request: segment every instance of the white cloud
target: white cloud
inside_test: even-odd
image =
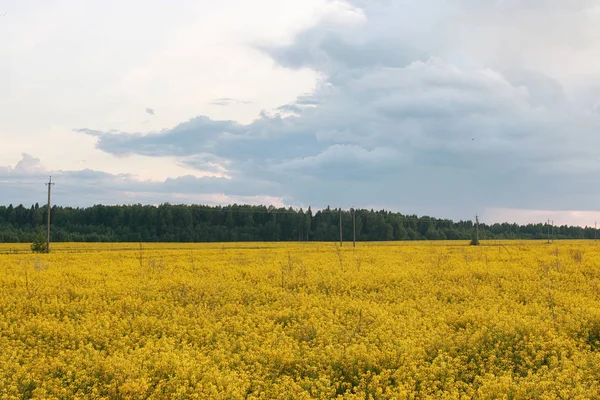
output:
[[[101,129],[140,130],[161,130],[200,112],[214,117],[250,121],[263,109],[273,109],[314,88],[316,74],[311,71],[289,71],[276,66],[268,57],[253,49],[249,44],[270,38],[274,44],[281,44],[292,39],[295,33],[317,22],[325,12],[325,0],[311,0],[304,2],[263,0],[251,3],[229,0],[220,3],[187,1],[170,4],[158,1],[131,1],[126,4],[114,1],[81,1],[65,0],[60,2],[31,1],[12,4],[0,24],[0,51],[3,61],[0,66],[0,159],[16,163],[21,152],[36,154],[54,169],[80,169],[84,158],[92,167],[116,173],[130,172],[143,177],[161,179],[196,172],[179,168],[177,162],[145,161],[139,158],[125,161],[95,151],[93,141],[70,134],[73,127],[94,126]],[[224,108],[209,104],[218,97],[236,97],[250,100]],[[149,119],[145,111],[148,106],[161,111]],[[277,19],[263,12],[267,9],[276,14]]]
[[[12,178],[17,178],[26,177],[32,175],[38,175],[45,174],[49,171],[41,164],[40,159],[26,153],[22,153],[20,161],[17,162],[14,167],[10,166],[0,166],[0,175],[3,175],[5,179]]]
[[[106,38],[97,33],[74,38],[74,26],[43,27],[20,40],[25,51],[18,55],[13,44],[3,46],[15,57],[0,87],[9,89],[10,101],[0,98],[0,138],[11,139],[0,155],[14,164],[22,151],[37,155],[50,170],[75,171],[84,167],[74,160],[87,159],[87,167],[131,180],[134,176],[155,181],[131,186],[140,193],[182,193],[192,197],[224,193],[228,199],[258,196],[301,205],[345,205],[376,204],[406,211],[432,214],[441,209],[450,217],[469,217],[480,209],[537,209],[540,197],[547,199],[547,208],[557,210],[593,210],[599,191],[592,184],[600,167],[599,138],[600,66],[600,16],[592,1],[552,2],[515,0],[496,2],[423,0],[419,1],[360,0],[304,2],[265,0],[260,5],[230,0],[221,3],[182,3],[167,15],[165,25],[151,29],[161,17],[161,3],[148,4],[148,20],[127,25],[135,6],[119,12],[120,26]],[[71,10],[47,8],[40,15],[86,15],[90,3]],[[44,69],[38,67],[56,44],[64,42],[60,55]],[[94,23],[104,27],[117,4],[110,3]],[[147,125],[141,125],[148,104],[158,111]],[[37,117],[26,120],[21,116],[33,108]],[[19,29],[15,24],[6,30],[15,37]],[[55,146],[57,137],[71,146]],[[66,128],[88,128],[75,133]]]

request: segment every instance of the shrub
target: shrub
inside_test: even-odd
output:
[[[47,240],[43,233],[44,232],[39,232],[34,238],[33,242],[30,247],[31,247],[32,252],[37,253],[46,253],[48,249],[47,242]]]

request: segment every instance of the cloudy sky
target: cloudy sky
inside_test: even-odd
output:
[[[485,220],[526,222],[553,219],[558,223],[594,224],[600,191],[600,2],[589,0],[256,0],[188,1],[0,0],[0,204],[44,202],[48,174],[55,180],[54,203],[64,205],[141,203],[266,204],[293,206],[385,208],[406,213],[470,219],[477,213]]]

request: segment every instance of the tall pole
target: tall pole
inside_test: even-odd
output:
[[[547,230],[548,232],[547,237],[547,241],[549,245],[550,241],[550,220],[548,220],[547,225]]]
[[[342,232],[343,232],[342,227],[342,210],[340,207],[339,212],[339,219],[340,237],[340,247],[344,246],[343,245],[343,243]]]
[[[355,214],[355,210],[356,209],[352,208],[353,227],[353,247],[356,247],[356,223]]]
[[[45,184],[48,188],[48,192],[47,213],[47,247],[46,252],[50,254],[50,234],[51,212],[51,189],[52,185],[54,185],[51,180],[51,176],[50,175],[49,182]]]
[[[476,215],[476,238],[478,245],[479,243],[479,226],[478,215]]]
[[[552,219],[551,224],[552,222],[552,236],[551,234],[552,240],[552,244],[554,241],[555,236],[554,233],[554,222]]]

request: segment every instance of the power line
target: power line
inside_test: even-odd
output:
[[[272,215],[279,215],[306,216],[307,212],[304,209],[302,215],[299,210],[288,211],[268,210],[234,210],[227,207],[221,207],[219,208],[210,206],[189,204],[191,205],[181,204],[175,204],[167,203],[171,206],[198,207],[200,211],[203,211],[209,214],[219,212],[225,213],[240,214],[261,215],[265,216]],[[473,224],[472,220],[461,220],[457,221],[449,219],[439,218],[424,218],[416,216],[410,216],[400,215],[396,213],[388,212],[395,218],[400,219],[405,222],[426,223]],[[317,214],[322,215],[332,214],[341,212],[339,210],[318,210],[312,213],[313,219]],[[103,207],[134,207],[138,204],[117,204],[115,205],[99,205]],[[80,209],[80,210],[93,208],[95,206],[81,207],[64,206],[63,209]],[[352,213],[354,221],[358,210],[350,209],[352,210],[347,211],[341,210],[342,213]],[[161,206],[141,205],[143,207],[152,207],[157,209]],[[492,226],[489,224],[481,223],[485,226]],[[366,211],[370,213],[368,210],[359,210],[360,211]],[[253,206],[249,205],[249,207],[259,207]]]
[[[195,204],[180,204],[167,202],[166,204],[177,206],[182,205],[190,207],[197,207],[210,213],[221,211],[222,212],[229,212],[233,214],[272,215],[283,215],[287,214],[296,216],[301,215],[306,215],[306,211],[303,210],[304,214],[301,214],[299,210],[288,210],[284,211],[275,209],[273,210],[235,210],[228,206],[221,206],[219,209],[214,206],[210,206]],[[389,211],[381,210],[374,213],[379,213],[383,211],[387,214],[391,215],[396,219],[400,219],[406,222],[423,223],[449,223],[455,225],[473,223],[469,220],[455,220],[444,218],[424,218],[416,216],[410,216],[402,215]],[[355,230],[356,209],[352,208],[348,211],[338,210],[318,210],[312,213],[313,218],[317,214],[326,214],[336,212],[342,213],[347,212],[351,213],[353,222],[353,240],[356,234]],[[38,185],[40,182],[29,182],[25,181],[19,182],[10,181],[12,182],[0,181],[0,186],[7,185]],[[548,231],[552,228],[552,236],[548,233],[548,242],[550,242],[550,237],[554,238],[554,221],[548,220]],[[499,224],[501,225],[508,224],[512,225],[513,223],[504,222],[505,223],[481,224],[487,227]],[[115,204],[114,206],[134,206],[137,204]],[[535,225],[539,225],[534,223],[526,224],[514,223],[520,226]],[[85,209],[92,207],[62,207],[72,209],[74,208]],[[64,193],[69,191],[64,191],[65,187],[63,185],[63,190],[59,189],[59,193]],[[368,209],[360,209],[359,213],[362,211],[371,213]],[[597,227],[595,223],[595,239],[597,239]],[[94,183],[81,183],[84,185],[97,185]],[[479,226],[478,216],[476,216],[476,224]],[[244,205],[242,206],[257,207],[261,206]],[[46,186],[54,185],[51,181]],[[141,205],[145,208],[149,205]],[[104,207],[112,207],[108,205]],[[159,206],[151,206],[157,208]]]
[[[0,185],[2,186],[9,185],[19,186],[26,185],[39,185],[39,182],[8,182],[0,181]]]
[[[215,214],[219,212],[246,215],[264,216],[275,215],[307,216],[307,211],[303,210],[304,215],[298,210],[289,211],[265,210],[235,210],[225,207],[218,208],[210,206],[201,205],[169,204],[170,206],[199,207],[200,210],[208,214]],[[479,222],[477,216],[476,221],[468,220],[455,220],[440,218],[424,218],[416,216],[407,216],[389,212],[392,217],[406,223],[431,223],[459,225],[462,224],[475,224],[490,228],[494,225],[501,225],[505,224],[522,226],[533,225],[540,225],[540,223],[521,224],[515,223],[498,223],[488,224]],[[312,219],[318,215],[339,214],[339,210],[319,210],[312,213]],[[353,221],[353,234],[355,230],[357,209],[351,209],[347,211],[342,210],[342,213],[351,213]],[[116,205],[99,205],[103,207],[133,207],[138,204],[118,204]],[[77,209],[81,210],[93,208],[95,206],[81,207],[63,206],[62,209]],[[143,207],[153,207],[157,209],[161,206],[141,205]],[[21,204],[25,209],[29,208]],[[550,219],[547,223],[550,224]],[[249,207],[255,207],[250,205]]]
[[[50,254],[50,237],[51,209],[51,189],[53,185],[55,185],[52,181],[50,175],[49,182],[45,184],[48,188],[48,193],[47,214],[47,243],[46,252]]]

